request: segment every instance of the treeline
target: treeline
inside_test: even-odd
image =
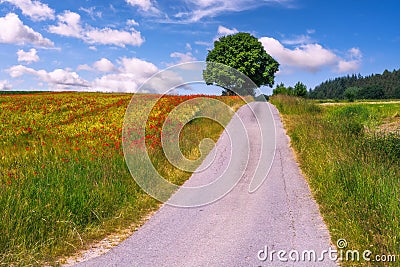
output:
[[[284,95],[290,95],[300,97],[307,97],[308,91],[307,93],[307,88],[303,83],[299,82],[298,81],[294,87],[289,86],[287,87],[282,83],[278,84],[274,90],[273,88],[273,95],[283,94]]]
[[[315,87],[314,89],[309,91],[308,96],[314,99],[350,99],[348,100],[357,99],[385,99],[400,98],[400,70],[394,70],[391,72],[386,70],[381,74],[374,74],[364,77],[359,74],[347,75],[348,76],[328,80]]]
[[[0,95],[16,95],[33,94],[45,93],[48,91],[1,91],[0,89]]]

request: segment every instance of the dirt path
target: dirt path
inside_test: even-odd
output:
[[[311,196],[309,188],[295,160],[277,111],[274,107],[264,103],[253,103],[241,108],[230,124],[231,138],[248,139],[250,144],[249,163],[245,168],[227,155],[237,155],[243,162],[247,162],[247,153],[241,152],[242,146],[229,146],[229,137],[224,131],[215,148],[213,164],[205,171],[198,173],[185,183],[185,187],[213,182],[218,174],[227,166],[233,171],[243,172],[242,178],[230,192],[221,199],[211,204],[193,208],[181,208],[165,205],[144,225],[130,237],[107,253],[91,260],[78,264],[78,266],[337,266],[326,254],[324,262],[301,260],[304,251],[315,251],[318,259],[323,251],[331,247],[329,234],[320,216],[318,207]],[[253,174],[260,170],[268,175],[259,188],[254,193],[248,193]],[[247,136],[238,136],[242,131],[235,131],[235,123],[236,119],[243,120],[247,130]],[[257,159],[264,152],[267,158],[275,151],[275,156],[271,167],[263,160],[257,166]],[[263,118],[259,126],[250,109],[253,109],[259,118]],[[276,123],[276,140],[273,129],[264,129]],[[280,255],[282,259],[278,259],[278,250],[284,250],[287,255]],[[260,126],[267,135],[260,136]],[[173,197],[178,199],[182,196],[178,194]],[[256,183],[263,182],[259,179]],[[297,257],[296,251],[301,256]]]

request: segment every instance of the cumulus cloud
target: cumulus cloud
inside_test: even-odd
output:
[[[325,66],[334,65],[337,61],[337,56],[332,52],[324,48],[318,44],[312,44],[302,45],[292,50],[283,46],[279,41],[273,38],[263,37],[259,39],[268,53],[275,58],[283,65],[293,66],[296,67],[303,68],[309,71],[314,72]]]
[[[95,28],[89,26],[83,27],[81,23],[81,19],[80,15],[74,12],[66,11],[62,14],[57,16],[58,21],[57,25],[53,25],[48,28],[50,32],[64,36],[73,37],[81,39],[85,42],[91,44],[116,45],[116,46],[125,47],[126,45],[139,46],[144,42],[140,32],[132,28],[130,32],[117,30],[109,28],[105,28],[101,29]]]
[[[103,58],[95,62],[90,66],[86,64],[78,66],[78,70],[99,71],[107,74],[94,79],[90,84],[90,90],[110,92],[137,92],[142,84],[150,77],[160,70],[152,63],[138,58],[131,58],[123,57],[115,63],[111,62],[109,59]],[[148,87],[140,92],[157,92],[157,87],[152,88]]]
[[[12,88],[12,85],[8,82],[10,81],[4,80],[0,80],[0,91],[9,90],[13,89]]]
[[[41,21],[49,19],[53,19],[55,18],[54,13],[55,15],[55,11],[52,9],[46,4],[41,3],[40,1],[34,0],[35,1],[29,0],[3,0],[0,2],[7,2],[17,7],[21,10],[23,15],[30,17],[32,20],[37,21]]]
[[[219,25],[217,30],[217,34],[214,38],[213,41],[216,41],[223,36],[231,35],[235,34],[239,32],[236,28],[230,29],[221,25]]]
[[[91,85],[93,90],[100,91],[138,92],[145,93],[164,93],[168,90],[173,89],[184,82],[183,78],[179,74],[172,71],[164,71],[160,73],[158,68],[154,64],[137,58],[127,58],[125,57],[117,61],[118,65],[114,73],[107,74],[94,80]]]
[[[259,39],[268,53],[279,61],[282,66],[293,67],[311,72],[317,72],[326,67],[330,67],[341,73],[351,71],[356,71],[362,58],[359,57],[355,58],[351,58],[347,60],[342,58],[330,50],[323,47],[319,44],[302,44],[292,49],[287,48],[280,42],[273,38],[267,37],[263,37]],[[350,53],[354,57],[362,53],[358,50],[352,49]]]
[[[342,73],[350,72],[354,72],[358,70],[361,64],[362,58],[362,52],[357,48],[351,48],[348,52],[348,57],[351,59],[347,61],[342,59],[340,60],[338,65],[337,72]]]
[[[337,67],[337,72],[340,73],[354,72],[358,70],[360,65],[360,62],[355,60],[348,61],[342,60],[340,60]]]
[[[126,2],[132,6],[137,7],[142,11],[153,14],[157,14],[160,13],[160,10],[155,7],[154,2],[153,2],[150,0],[126,0]]]
[[[230,29],[221,25],[218,28],[218,34],[221,35],[230,35],[238,33],[238,30],[236,28]]]
[[[68,10],[63,13],[64,14],[57,15],[57,19],[58,19],[57,25],[53,25],[49,27],[49,31],[52,33],[70,37],[75,37],[79,38],[82,36],[82,32],[83,30],[80,23],[80,15],[74,12]]]
[[[283,44],[292,45],[299,45],[312,43],[314,42],[312,38],[308,35],[298,35],[300,36],[295,36],[295,37],[291,39],[287,39],[283,40],[282,41]]]
[[[130,73],[134,75],[138,75],[137,77],[149,76],[154,74],[154,73],[158,71],[158,68],[152,63],[136,58],[131,58],[123,57],[119,62],[121,66],[119,69],[120,72],[125,73]]]
[[[92,71],[94,70],[93,67],[92,67],[87,64],[81,64],[83,65],[79,65],[77,68],[78,71],[84,70],[87,71]]]
[[[149,62],[136,58],[127,58],[125,57],[118,61],[119,67],[115,69],[117,73],[108,74],[94,80],[92,86],[95,90],[108,91],[133,92],[137,92],[139,88],[146,80],[157,72],[158,72],[158,68],[153,64]]]
[[[191,62],[198,60],[191,54],[193,53],[190,52],[183,53],[179,52],[174,52],[170,54],[171,59],[172,58],[174,58],[178,59],[178,60],[177,64]]]
[[[25,62],[29,64],[33,62],[35,62],[39,61],[39,57],[37,54],[37,50],[33,48],[30,49],[30,50],[26,52],[22,50],[18,50],[17,53],[18,58],[18,62]]]
[[[48,83],[51,87],[50,89],[54,88],[59,89],[73,89],[80,88],[85,87],[83,88],[89,87],[90,83],[81,78],[76,72],[72,72],[68,70],[60,69],[56,69],[52,72],[48,72],[44,70],[37,70],[21,65],[17,65],[8,69],[7,71],[11,77],[15,78],[20,77],[23,75],[28,74],[36,76],[42,81]]]
[[[137,58],[131,58],[123,57],[114,63],[104,57],[90,65],[86,64],[79,66],[78,70],[100,71],[105,73],[91,81],[88,81],[79,76],[79,74],[68,69],[56,69],[50,72],[42,69],[38,70],[21,65],[13,66],[5,71],[13,78],[17,78],[26,75],[32,75],[37,77],[40,81],[48,84],[50,90],[58,89],[63,90],[95,91],[114,92],[129,92],[133,93],[137,92],[146,93],[163,93],[167,90],[172,89],[176,86],[181,84],[185,81],[179,74],[172,71],[165,71],[159,74],[159,70],[153,63]],[[149,77],[153,77],[152,79],[148,81]]]
[[[131,32],[116,30],[108,28],[102,29],[93,29],[89,30],[84,33],[84,39],[87,43],[92,44],[117,45],[115,46],[125,47],[125,45],[139,46],[145,41],[142,37],[140,32],[133,29]]]
[[[48,39],[43,37],[40,33],[36,32],[31,28],[23,24],[23,23],[16,14],[12,13],[8,13],[5,17],[0,17],[0,43],[15,44],[22,45],[31,44],[40,47],[53,47],[54,43]]]
[[[165,93],[177,93],[177,88],[188,90],[191,90],[191,87],[185,83],[185,81],[182,77],[178,72],[171,70],[165,70],[160,72],[155,75],[142,86],[141,89],[142,92]],[[182,68],[185,69],[187,68]]]
[[[115,69],[114,65],[111,61],[106,58],[103,58],[98,61],[96,61],[93,65],[94,68],[99,71],[104,72],[113,72]]]
[[[105,58],[101,58],[101,59],[93,63],[91,67],[87,64],[79,65],[77,68],[78,71],[83,70],[87,71],[91,71],[108,72],[112,72],[116,71],[116,67],[114,65],[109,59]]]

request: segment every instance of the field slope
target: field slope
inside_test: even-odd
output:
[[[59,256],[69,254],[83,248],[92,241],[99,239],[116,230],[127,227],[158,207],[159,203],[140,189],[132,178],[125,163],[121,142],[124,113],[133,95],[125,94],[59,93],[44,93],[40,94],[6,95],[0,96],[0,211],[0,265],[13,266],[39,265],[54,262]],[[183,102],[197,96],[166,96],[160,100],[151,113],[147,126],[146,144],[152,160],[160,166],[165,166],[161,171],[172,181],[181,184],[191,175],[169,165],[160,151],[160,133],[163,120],[173,108]],[[198,147],[199,141],[206,137],[217,140],[223,129],[219,124],[201,118],[186,125],[181,132],[180,140],[183,153],[194,158],[199,154]],[[245,103],[238,97],[214,97],[236,109]],[[144,95],[135,97],[137,109],[141,110],[153,99],[159,96]]]

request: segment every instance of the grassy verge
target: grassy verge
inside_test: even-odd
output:
[[[320,106],[306,100],[282,96],[272,97],[272,102],[280,111],[301,167],[308,179],[314,195],[319,204],[323,216],[328,226],[334,243],[341,238],[345,238],[349,245],[347,249],[363,251],[367,249],[372,251],[373,255],[398,255],[400,251],[400,132],[380,131],[380,126],[386,122],[395,120],[398,116],[400,109],[400,103],[371,105],[367,103],[359,103],[336,106]],[[390,263],[360,261],[356,262],[343,260],[343,266],[357,266],[386,266]],[[400,262],[399,255],[396,260]]]
[[[118,229],[123,229],[140,220],[158,207],[159,203],[140,189],[132,178],[125,163],[121,142],[121,132],[125,111],[132,96],[124,94],[49,93],[30,95],[12,95],[0,96],[0,206],[0,266],[23,266],[49,264],[57,264],[56,259],[60,256],[70,254],[83,248],[94,240],[98,240]],[[164,118],[172,108],[190,98],[183,96],[170,96],[163,98],[157,108],[158,115],[153,114],[158,123],[149,120],[147,125],[153,125],[154,132],[149,132],[146,142],[152,157],[173,182],[182,183],[189,177],[190,173],[180,171],[168,165],[160,150],[157,129],[163,125],[160,116]],[[196,158],[199,140],[205,137],[217,140],[222,130],[221,126],[204,119],[199,119],[186,125],[180,136],[182,151]],[[237,108],[244,103],[238,98],[221,96],[219,100]],[[147,100],[155,96],[137,97],[135,104],[139,111],[144,109],[151,103]]]

